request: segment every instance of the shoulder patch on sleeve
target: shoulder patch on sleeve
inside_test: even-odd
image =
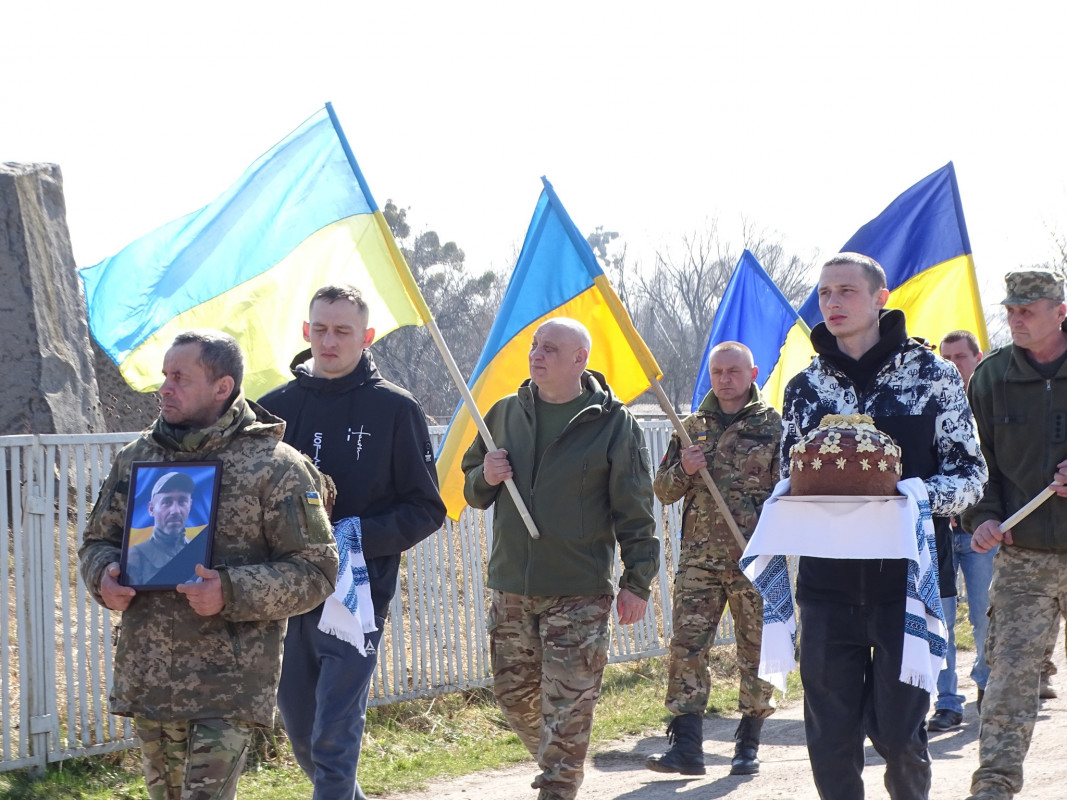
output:
[[[431,441],[428,438],[424,443],[424,461],[429,464],[434,463],[435,459]]]
[[[650,452],[648,448],[643,446],[638,450],[641,467],[646,474],[652,472],[652,465]]]

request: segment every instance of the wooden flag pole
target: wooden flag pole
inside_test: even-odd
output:
[[[1000,529],[1001,533],[1005,532],[1009,530],[1028,516],[1042,504],[1055,494],[1055,489],[1062,484],[1054,483],[1043,490],[1028,502],[1007,520],[1000,524]]]
[[[721,493],[715,484],[706,466],[699,471],[728,527],[734,536],[742,552],[746,549],[747,543],[740,531]],[[663,409],[671,420],[684,448],[690,447],[693,443],[657,378],[651,377],[651,387]]]
[[[496,446],[464,379],[408,266],[382,214],[376,211],[375,217],[381,230],[398,274],[411,302],[422,318],[444,360],[446,366],[488,450],[497,451]],[[505,485],[532,538],[539,539],[540,535],[532,518],[512,479],[506,479]]]
[[[434,319],[430,317],[425,324],[435,342],[456,385],[459,389],[465,406],[475,423],[488,451],[492,452],[498,449],[470,391],[460,372],[458,367],[438,328]],[[532,538],[539,539],[540,535],[535,523],[513,480],[509,478],[505,481],[505,485]]]

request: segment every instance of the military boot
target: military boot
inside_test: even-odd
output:
[[[673,718],[667,729],[668,742],[672,745],[666,754],[651,756],[645,762],[645,767],[656,772],[677,773],[684,775],[702,775],[706,773],[702,748],[703,730],[703,721],[700,714],[683,714]]]
[[[747,716],[743,716],[735,733],[735,749],[731,764],[730,775],[754,775],[759,774],[759,761],[757,757],[757,753],[760,741],[760,735],[764,719]]]

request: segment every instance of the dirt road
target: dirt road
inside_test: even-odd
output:
[[[665,750],[666,741],[661,731],[649,737],[633,737],[600,747],[590,755],[579,800],[710,800],[728,797],[738,800],[817,800],[805,749],[801,702],[782,708],[764,725],[760,776],[735,778],[728,775],[736,719],[706,718],[703,732],[708,775],[698,778],[677,778],[647,771],[642,765],[648,755]],[[1025,784],[1019,800],[1062,800],[1067,797],[1067,672],[1061,643],[1055,657],[1059,668],[1058,685],[1065,697],[1043,701],[1040,718],[1025,766]],[[962,727],[929,737],[934,761],[931,800],[960,800],[968,795],[971,775],[977,765],[978,723],[973,706],[974,686],[968,679],[962,687],[968,702]],[[427,791],[393,796],[405,800],[519,800],[537,797],[529,784],[537,770],[532,762],[502,770],[478,774],[431,786]],[[882,784],[883,763],[868,742],[865,775],[867,800],[882,800],[889,797]]]

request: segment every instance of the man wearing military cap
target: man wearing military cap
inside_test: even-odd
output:
[[[152,533],[148,539],[141,543],[130,547],[127,559],[126,572],[131,586],[160,582],[156,576],[180,555],[188,541],[186,537],[186,523],[192,508],[192,498],[195,486],[191,477],[184,472],[170,471],[160,477],[153,486],[147,510],[153,521]],[[175,577],[175,585],[195,578],[195,561],[187,566],[188,574]]]
[[[1028,750],[1039,707],[1039,682],[1045,650],[1067,598],[1067,501],[1067,444],[1067,309],[1062,278],[1045,270],[1025,270],[1006,275],[1007,296],[1003,299],[1013,343],[988,354],[976,368],[968,390],[990,476],[983,498],[963,515],[964,527],[973,533],[972,548],[982,553],[1002,544],[995,558],[986,653],[991,669],[981,710],[980,764],[972,779],[971,800],[1006,800],[1022,789],[1022,763]],[[1053,497],[1003,533],[999,525],[1052,483],[1059,484]]]

